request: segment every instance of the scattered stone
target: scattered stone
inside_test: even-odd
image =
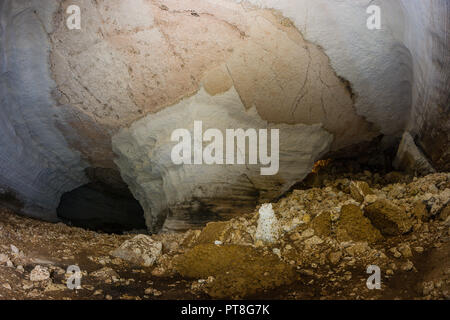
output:
[[[404,271],[411,271],[414,267],[414,263],[409,260],[403,264],[401,268]]]
[[[410,246],[407,244],[401,244],[398,248],[399,252],[403,255],[403,257],[407,258],[411,258],[413,256],[412,253]]]
[[[336,251],[338,252],[332,252],[330,253],[328,259],[329,257],[329,261],[333,264],[338,264],[341,259],[342,255],[342,252],[340,251]]]
[[[371,222],[376,228],[380,230],[383,235],[392,236],[404,234],[410,231],[413,225],[411,221],[406,214],[405,210],[395,205],[387,200],[377,200],[377,201],[369,205],[364,208],[364,215],[369,218]]]
[[[45,289],[45,292],[54,292],[63,291],[67,289],[68,289],[66,285],[61,284],[57,284],[51,283],[50,284],[49,283]]]
[[[19,254],[20,251],[19,250],[15,245],[12,244],[10,245],[11,251],[13,254]]]
[[[432,281],[422,282],[423,291],[423,295],[429,295],[433,291],[435,287],[434,286],[434,282]]]
[[[50,277],[50,273],[48,269],[48,268],[38,265],[31,271],[30,276],[30,281],[36,282],[48,280]]]
[[[23,284],[22,289],[27,290],[32,289],[34,286],[35,285],[31,282],[27,282]]]
[[[368,204],[370,204],[376,202],[378,200],[378,196],[374,194],[369,194],[365,196],[364,202]]]
[[[314,230],[315,234],[316,234],[321,237],[326,237],[330,236],[331,232],[332,225],[332,221],[330,212],[323,212],[314,218],[312,222],[312,227]]]
[[[162,243],[154,240],[150,236],[144,235],[139,235],[126,241],[117,249],[110,253],[112,256],[117,257],[130,262],[137,265],[141,265],[147,267],[153,266],[161,255],[162,253]]]
[[[166,270],[162,267],[160,266],[155,268],[154,268],[151,273],[153,276],[160,277],[164,276],[166,274]]]
[[[370,248],[367,242],[358,242],[353,245],[345,249],[347,253],[351,255],[351,256],[355,256],[363,254],[369,250],[370,250]]]
[[[278,248],[273,248],[272,252],[280,258],[281,258],[281,250]]]
[[[357,201],[361,203],[362,203],[367,195],[373,194],[373,192],[367,182],[361,181],[352,181],[350,184],[350,192],[353,198]]]
[[[420,254],[424,252],[424,248],[419,246],[418,247],[414,247],[414,250],[418,253]]]
[[[2,287],[8,290],[12,290],[12,286],[11,288],[10,284],[6,283],[1,285],[3,286]]]
[[[300,238],[301,239],[307,239],[313,236],[314,236],[315,230],[310,228],[305,230],[301,233]]]
[[[363,214],[361,210],[358,206],[349,204],[351,205],[346,205],[341,208],[341,213],[337,229],[337,237],[338,241],[342,242],[351,240],[356,241],[367,241],[370,243],[375,243],[383,238],[379,230],[377,230]]]
[[[147,288],[145,291],[146,296],[147,295],[160,296],[163,294],[161,292],[153,288]]]
[[[312,236],[314,237],[309,238],[303,242],[307,245],[310,246],[312,246],[322,244],[324,242],[321,238],[317,236]]]
[[[393,255],[395,258],[400,258],[402,256],[401,252],[399,252],[397,248],[393,247],[395,248],[392,248],[389,250]]]
[[[90,273],[90,276],[94,277],[107,283],[117,282],[120,277],[116,271],[109,267],[105,267],[101,269]]]

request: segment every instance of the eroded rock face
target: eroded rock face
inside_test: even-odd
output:
[[[119,156],[116,162],[125,180],[136,197],[142,204],[146,213],[146,220],[149,227],[159,229],[164,222],[167,229],[186,228],[181,222],[194,224],[203,223],[218,215],[224,218],[233,213],[249,210],[259,201],[267,201],[280,195],[297,181],[304,178],[314,163],[314,159],[326,153],[333,138],[319,125],[272,125],[261,119],[254,109],[246,111],[234,89],[224,94],[211,97],[202,89],[198,94],[158,113],[141,119],[127,129],[122,129],[113,139],[114,152]],[[175,165],[171,159],[172,148],[178,143],[170,141],[172,132],[178,128],[186,128],[193,134],[194,120],[203,121],[203,129],[216,128],[224,132],[228,128],[280,128],[280,169],[277,175],[263,176],[260,171],[261,165],[236,164],[232,165]]]
[[[0,84],[1,126],[0,199],[13,200],[27,214],[48,219],[56,219],[56,209],[62,194],[90,182],[84,170],[89,167],[118,171],[146,212],[146,224],[151,230],[183,228],[187,224],[195,225],[252,208],[259,201],[271,201],[309,173],[314,162],[329,151],[338,151],[373,139],[381,134],[396,138],[407,128],[437,168],[444,168],[448,145],[448,120],[435,114],[447,114],[448,86],[448,44],[445,39],[448,7],[447,1],[435,1],[428,5],[418,1],[377,1],[385,15],[383,30],[371,31],[365,27],[367,2],[363,1],[301,0],[232,1],[228,0],[131,0],[126,2],[117,0],[77,0],[82,16],[82,30],[68,30],[65,24],[67,6],[73,1],[40,0],[0,0]],[[276,176],[262,177],[253,166],[175,166],[170,158],[170,133],[177,128],[191,129],[194,120],[201,120],[206,128],[280,128],[280,171]]]

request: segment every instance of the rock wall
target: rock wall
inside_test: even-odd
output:
[[[410,1],[402,0],[402,4],[405,13],[404,42],[409,49],[413,60],[414,72],[414,81],[412,87],[412,105],[407,128],[413,133],[417,144],[421,147],[432,162],[437,170],[450,171],[450,45],[448,25],[450,24],[450,2],[443,0],[433,0],[428,3],[421,1]]]
[[[159,230],[164,223],[165,229],[185,229],[189,226],[203,224],[208,221],[227,218],[231,215],[253,210],[258,201],[269,201],[281,195],[296,182],[301,180],[310,172],[315,160],[328,151],[333,138],[321,125],[275,125],[261,119],[255,108],[246,110],[236,90],[232,89],[222,94],[211,97],[203,88],[196,95],[157,113],[149,115],[133,124],[130,128],[123,129],[113,137],[114,152],[119,156],[116,162],[124,178],[133,193],[143,206],[146,213],[146,224],[153,230]],[[233,128],[280,129],[280,147],[279,172],[275,175],[261,175],[260,165],[239,164],[231,165],[175,165],[171,159],[171,152],[176,143],[171,141],[172,131],[181,128],[187,128],[194,138],[194,121],[203,121],[203,132],[210,128],[218,129],[225,134],[226,129]],[[248,160],[249,149],[242,150]]]
[[[88,165],[80,157],[79,152],[69,147],[63,135],[57,128],[61,113],[51,95],[55,85],[50,72],[49,57],[51,46],[48,33],[52,31],[52,15],[58,6],[58,1],[1,1],[0,2],[0,114],[0,194],[16,198],[15,203],[19,203],[23,212],[29,215],[56,221],[56,209],[61,195],[87,182],[83,169]]]
[[[15,199],[25,214],[53,220],[61,195],[89,182],[85,168],[102,168],[120,173],[145,210],[148,228],[155,230],[165,225],[169,229],[219,218],[254,205],[258,201],[269,201],[311,171],[312,164],[327,151],[337,151],[384,136],[399,139],[406,128],[411,133],[416,143],[439,169],[448,169],[449,145],[449,66],[448,29],[449,5],[446,0],[421,1],[417,0],[246,0],[128,0],[64,0],[0,0],[0,142],[0,199]],[[204,120],[205,127],[226,128],[281,128],[280,173],[273,177],[260,177],[253,168],[210,166],[201,169],[185,166],[174,167],[169,157],[171,131],[178,128],[191,128],[194,120]],[[381,5],[382,13],[382,30],[368,30],[366,8],[371,4]],[[65,23],[68,4],[80,5],[82,30],[68,30]]]

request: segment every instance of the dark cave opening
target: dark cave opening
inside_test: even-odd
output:
[[[90,168],[85,171],[91,182],[78,188],[64,194],[61,198],[60,203],[57,209],[57,215],[64,223],[78,227],[99,232],[122,234],[121,233],[134,230],[146,230],[146,228],[143,209],[140,204],[133,196],[128,187],[122,180],[119,173],[113,169],[94,168]]]

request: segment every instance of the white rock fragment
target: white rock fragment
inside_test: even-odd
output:
[[[280,259],[281,257],[281,250],[279,248],[275,248],[272,250],[274,254],[278,256]]]
[[[259,216],[257,228],[255,235],[255,239],[271,243],[275,242],[279,236],[279,228],[278,221],[272,208],[272,204],[271,203],[267,204],[263,204],[259,211]]]
[[[117,249],[111,252],[111,255],[117,257],[135,264],[140,265],[147,267],[153,266],[161,255],[162,253],[162,243],[154,240],[150,236],[144,235],[139,235],[126,241]]]
[[[13,254],[19,254],[19,249],[14,245],[12,244],[10,245],[11,251]]]
[[[38,265],[31,271],[30,276],[30,280],[34,282],[40,281],[44,281],[50,278],[50,274],[49,270],[45,267]]]
[[[6,283],[2,285],[2,287],[8,290],[12,290],[11,286],[9,285],[11,284]]]

